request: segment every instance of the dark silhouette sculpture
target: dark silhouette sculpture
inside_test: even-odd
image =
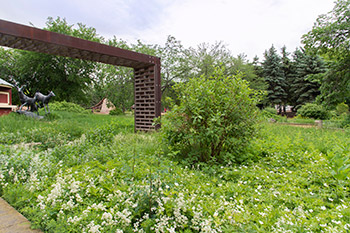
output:
[[[19,96],[21,104],[19,111],[22,111],[22,108],[25,106],[27,106],[30,111],[33,112],[38,112],[38,109],[36,103],[36,99],[34,98],[29,97],[23,93],[23,87],[24,89],[25,85],[23,85],[19,88],[16,84],[15,86],[17,89]]]
[[[24,100],[24,96],[23,89],[25,86],[26,85],[22,85],[20,88],[15,84],[14,84],[18,92],[20,101],[21,103],[21,105],[25,103]]]
[[[43,105],[45,112],[46,113],[50,113],[48,104],[51,98],[52,97],[56,95],[51,91],[50,92],[48,95],[43,95],[42,93],[38,92],[35,93],[34,97],[35,101],[39,102],[40,101]],[[47,107],[47,112],[45,107],[45,106]]]
[[[26,115],[28,116],[38,118],[42,120],[43,116],[39,116],[38,109],[38,107],[42,107],[38,104],[36,103],[40,102],[42,103],[45,110],[45,114],[50,113],[48,105],[49,102],[51,97],[55,96],[55,94],[51,91],[48,95],[44,95],[40,92],[36,92],[33,98],[29,97],[28,96],[24,94],[23,90],[25,86],[26,85],[22,85],[21,87],[18,86],[16,80],[11,80],[15,83],[14,85],[16,88],[18,92],[21,105],[17,113]],[[22,111],[23,106],[28,106],[28,111]],[[45,107],[45,105],[47,107],[47,111]],[[35,112],[37,113],[35,115],[34,111]]]

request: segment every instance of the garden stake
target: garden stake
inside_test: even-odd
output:
[[[133,165],[132,170],[134,177],[135,175],[135,164],[136,150],[136,144],[135,133],[133,137],[134,141],[133,156]]]

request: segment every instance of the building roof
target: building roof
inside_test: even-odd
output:
[[[0,85],[5,85],[6,86],[13,87],[13,85],[0,78]]]

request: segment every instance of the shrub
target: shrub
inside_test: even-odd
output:
[[[259,95],[248,87],[247,82],[238,77],[225,77],[222,70],[217,69],[213,76],[207,79],[203,76],[191,79],[185,83],[179,83],[174,87],[177,92],[180,100],[180,104],[176,106],[162,118],[162,137],[170,148],[177,148],[173,153],[180,159],[190,164],[202,162],[209,162],[224,163],[241,161],[245,155],[244,152],[246,147],[256,130],[255,126],[258,111],[256,105],[259,99]]]
[[[263,109],[264,112],[268,112],[269,113],[273,116],[273,115],[277,115],[277,110],[275,108],[269,107],[267,107]]]
[[[116,108],[112,110],[109,112],[109,115],[123,115],[124,114],[122,110],[120,108]]]
[[[90,111],[85,109],[79,105],[74,103],[63,101],[61,102],[56,102],[50,103],[50,110],[63,111],[79,113],[90,113]]]
[[[340,127],[343,128],[350,128],[350,115],[349,114],[345,116],[341,123]]]
[[[308,103],[304,105],[299,109],[298,110],[298,115],[309,118],[324,120],[329,119],[330,115],[328,111],[323,107],[320,105],[319,105],[312,103]]]
[[[287,122],[287,118],[283,116],[277,114],[277,110],[271,107],[267,107],[260,111],[260,116],[264,122],[265,121],[268,120],[270,123],[272,118],[273,119],[277,122]]]
[[[276,118],[277,116],[277,112],[274,108],[270,107],[267,107],[262,110],[261,111],[261,116],[266,119],[272,118]]]
[[[337,105],[336,108],[336,112],[338,116],[342,116],[341,115],[349,113],[349,107],[348,105],[344,103],[341,103]]]

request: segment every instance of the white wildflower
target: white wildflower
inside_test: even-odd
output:
[[[100,229],[101,226],[100,225],[96,225],[95,226],[94,221],[91,221],[87,226],[88,229],[89,227],[89,231],[87,232],[92,233],[99,233],[101,232]]]
[[[350,231],[350,224],[345,224],[344,227],[344,229],[348,231],[349,229]]]
[[[77,193],[75,197],[76,197],[77,202],[82,203],[83,201],[83,200],[79,194]]]
[[[264,212],[259,212],[260,215],[264,217],[264,216],[268,215]]]
[[[116,216],[120,219],[120,223],[124,226],[128,226],[131,222],[131,214],[132,214],[128,209],[124,209],[122,212],[118,211],[117,213],[116,211]]]
[[[73,180],[70,185],[69,189],[70,189],[72,193],[77,193],[79,190],[81,182],[79,181],[77,181]]]
[[[68,221],[66,222],[71,223],[75,224],[79,222],[82,218],[77,216],[72,217],[74,218],[70,217],[66,220]]]
[[[341,221],[331,220],[332,222],[338,225],[341,224]]]
[[[113,224],[113,217],[111,213],[105,212],[104,212],[101,218],[101,220],[106,220],[107,224],[109,225]]]

